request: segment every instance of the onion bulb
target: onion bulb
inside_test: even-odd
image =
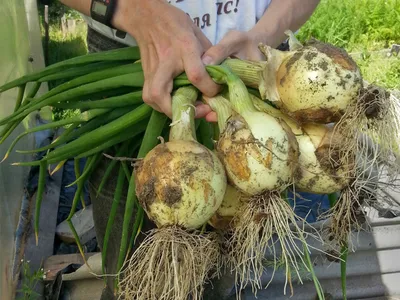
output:
[[[219,123],[223,126],[220,130],[220,135],[216,147],[219,156],[224,165],[229,179],[236,188],[248,195],[256,195],[268,191],[285,189],[292,181],[298,157],[298,144],[291,130],[284,121],[259,111],[254,107],[247,89],[242,81],[227,69],[220,67],[215,67],[214,72],[221,72],[222,76],[229,87],[229,100],[232,106],[233,114],[229,116],[222,110],[220,102],[214,106],[219,118]]]
[[[224,231],[229,231],[236,226],[233,221],[236,214],[240,214],[245,204],[248,200],[248,196],[245,195],[232,185],[228,184],[224,198],[220,206],[214,215],[210,218],[208,223],[214,228]]]
[[[169,141],[158,145],[148,153],[135,169],[136,187],[136,193],[139,201],[150,219],[159,227],[149,234],[132,256],[127,267],[121,289],[125,299],[169,299],[174,300],[201,299],[204,282],[209,274],[219,263],[219,243],[213,234],[201,234],[195,230],[207,223],[221,205],[225,194],[227,182],[223,165],[215,154],[207,148],[196,141],[194,126],[194,103],[197,98],[197,91],[192,87],[184,87],[175,91],[172,99],[173,117]]]
[[[292,117],[302,123],[312,122],[319,123],[329,123],[338,121],[343,115],[348,107],[356,102],[363,85],[361,73],[357,65],[345,51],[332,45],[323,43],[313,40],[303,46],[297,41],[292,33],[288,31],[290,44],[290,51],[280,51],[265,45],[259,47],[266,57],[267,62],[260,62],[257,67],[255,62],[249,62],[250,68],[245,68],[243,61],[240,65],[231,60],[225,61],[238,76],[246,76],[246,82],[253,81],[252,86],[259,89],[262,97],[274,103]],[[254,73],[258,73],[258,79],[256,77]]]
[[[299,191],[320,194],[325,194],[337,192],[346,187],[350,181],[351,172],[354,167],[354,164],[345,163],[338,158],[339,150],[343,143],[342,136],[336,131],[334,135],[334,127],[330,125],[310,123],[300,125],[279,110],[274,108],[255,96],[252,96],[253,103],[258,110],[268,113],[278,118],[282,118],[289,126],[295,135],[299,146],[300,155],[298,161],[298,166],[295,178],[295,186]],[[337,153],[335,161],[329,158],[333,156],[333,152]]]

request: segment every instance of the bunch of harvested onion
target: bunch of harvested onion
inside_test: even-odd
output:
[[[40,172],[35,223],[35,233],[39,227],[38,219],[46,169],[50,164],[57,164],[56,170],[68,159],[88,158],[85,168],[74,183],[78,186],[68,221],[75,234],[71,220],[87,179],[96,167],[103,153],[112,150],[116,156],[128,156],[142,159],[135,169],[121,161],[115,197],[102,249],[103,263],[107,252],[107,243],[124,180],[129,180],[129,190],[125,212],[118,270],[125,266],[119,290],[123,296],[141,299],[201,299],[204,281],[218,273],[220,254],[216,237],[212,232],[198,232],[207,222],[219,230],[232,234],[229,244],[231,261],[241,287],[251,283],[254,288],[261,288],[264,255],[267,251],[281,252],[279,261],[283,261],[289,285],[292,271],[298,272],[300,263],[304,264],[303,253],[308,247],[300,249],[296,241],[304,242],[303,221],[297,217],[285,197],[287,189],[319,193],[343,192],[332,210],[333,228],[333,238],[345,240],[354,221],[354,209],[359,209],[358,196],[372,180],[367,174],[378,160],[394,173],[399,170],[399,148],[395,141],[400,139],[400,105],[397,99],[365,89],[359,69],[343,50],[316,41],[302,46],[290,35],[290,52],[281,52],[265,46],[259,46],[267,60],[255,62],[229,58],[219,66],[207,66],[207,70],[216,83],[228,87],[228,94],[205,100],[218,115],[219,135],[203,120],[194,122],[193,105],[198,93],[183,73],[174,79],[173,104],[174,111],[172,123],[168,122],[166,116],[153,110],[142,101],[143,73],[137,46],[77,57],[48,67],[40,72],[28,75],[0,87],[0,93],[16,86],[19,90],[14,112],[0,121],[4,127],[0,134],[0,144],[5,141],[26,116],[47,106],[80,110],[80,115],[29,129],[22,134],[12,143],[3,161],[25,134],[70,125],[52,144],[38,149],[17,151],[23,153],[48,152],[39,160],[15,165],[40,165]],[[159,227],[134,251],[130,259],[126,261],[145,213]],[[41,83],[61,79],[67,81],[41,96],[36,96]],[[372,160],[366,154],[371,148],[357,138],[364,134],[380,147],[372,148]],[[139,207],[132,236],[128,235],[134,206]],[[112,161],[99,187],[99,193],[117,161]],[[281,251],[273,241],[274,234],[279,238]],[[358,163],[360,157],[368,161],[361,169]],[[158,136],[163,136],[166,142],[158,145]],[[33,87],[25,96],[25,89],[31,82]],[[83,251],[76,235],[82,256]]]
[[[266,56],[266,61],[258,62],[229,59],[224,62],[240,77],[247,86],[258,89],[263,100],[267,100],[278,108],[286,121],[291,118],[287,123],[296,135],[300,150],[300,167],[295,185],[301,190],[317,193],[328,193],[336,189],[342,193],[333,210],[333,238],[338,240],[346,239],[353,224],[359,223],[355,216],[360,212],[359,198],[363,194],[369,194],[369,184],[395,187],[394,180],[400,170],[399,160],[400,156],[400,101],[382,89],[369,85],[365,87],[359,68],[344,50],[313,40],[303,46],[297,41],[292,33],[288,32],[289,36],[290,51],[284,53],[261,44],[260,49]],[[377,165],[388,178],[389,184],[376,181],[378,176],[370,175],[376,171]],[[271,107],[266,110],[271,114]]]

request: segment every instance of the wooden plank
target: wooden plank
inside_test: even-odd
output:
[[[84,261],[82,257],[78,252],[74,254],[58,255],[54,255],[47,258],[44,262],[44,263],[43,267],[46,273],[46,277],[45,279],[46,281],[50,281],[54,280],[58,272],[66,267],[71,264],[76,264],[83,265]],[[93,253],[85,253],[85,256],[86,260],[90,257],[98,253],[95,252]]]

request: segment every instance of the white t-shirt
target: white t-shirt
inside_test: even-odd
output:
[[[217,44],[224,36],[228,31],[233,30],[248,31],[255,25],[265,12],[272,0],[169,0],[170,4],[175,6],[188,14],[193,21],[202,31],[213,44]],[[116,31],[85,16],[84,17],[90,27],[108,37],[112,39],[131,46],[136,46],[135,40],[128,34],[123,38],[116,37]]]

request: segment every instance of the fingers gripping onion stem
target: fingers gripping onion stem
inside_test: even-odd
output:
[[[141,205],[151,220],[155,222],[158,228],[150,233],[128,261],[121,288],[122,296],[126,299],[157,299],[186,300],[190,296],[192,300],[201,299],[204,281],[216,274],[212,271],[218,271],[219,265],[219,245],[214,234],[200,234],[197,230],[211,218],[221,204],[225,193],[227,183],[223,166],[215,154],[207,148],[196,141],[194,127],[194,104],[197,97],[197,91],[191,87],[179,88],[174,94],[172,102],[173,110],[173,119],[169,142],[160,144],[150,151],[137,167],[135,174],[136,178],[136,194]]]
[[[290,36],[290,51],[285,52],[274,49],[268,46],[259,46],[267,59],[267,63],[261,63],[259,72],[252,62],[247,68],[240,64],[236,67],[234,61],[226,61],[236,74],[246,76],[246,80],[256,77],[249,75],[251,69],[258,73],[259,79],[254,83],[258,85],[262,98],[270,100],[298,121],[305,122],[328,123],[338,121],[343,115],[349,105],[356,102],[358,94],[362,86],[362,77],[359,69],[356,64],[345,51],[339,48],[313,40],[303,46],[295,39],[293,33],[287,32]],[[241,71],[245,69],[247,72]]]
[[[339,191],[345,188],[350,183],[350,177],[354,164],[345,164],[338,157],[340,147],[343,147],[343,141],[342,136],[337,132],[333,135],[333,127],[329,125],[308,123],[301,126],[297,124],[294,120],[279,110],[274,108],[255,96],[252,96],[253,103],[258,110],[263,111],[277,118],[282,118],[289,126],[295,135],[299,146],[300,153],[297,171],[295,175],[295,186],[299,191],[321,194],[331,193]],[[329,160],[330,156],[334,157],[336,153],[335,160]]]

